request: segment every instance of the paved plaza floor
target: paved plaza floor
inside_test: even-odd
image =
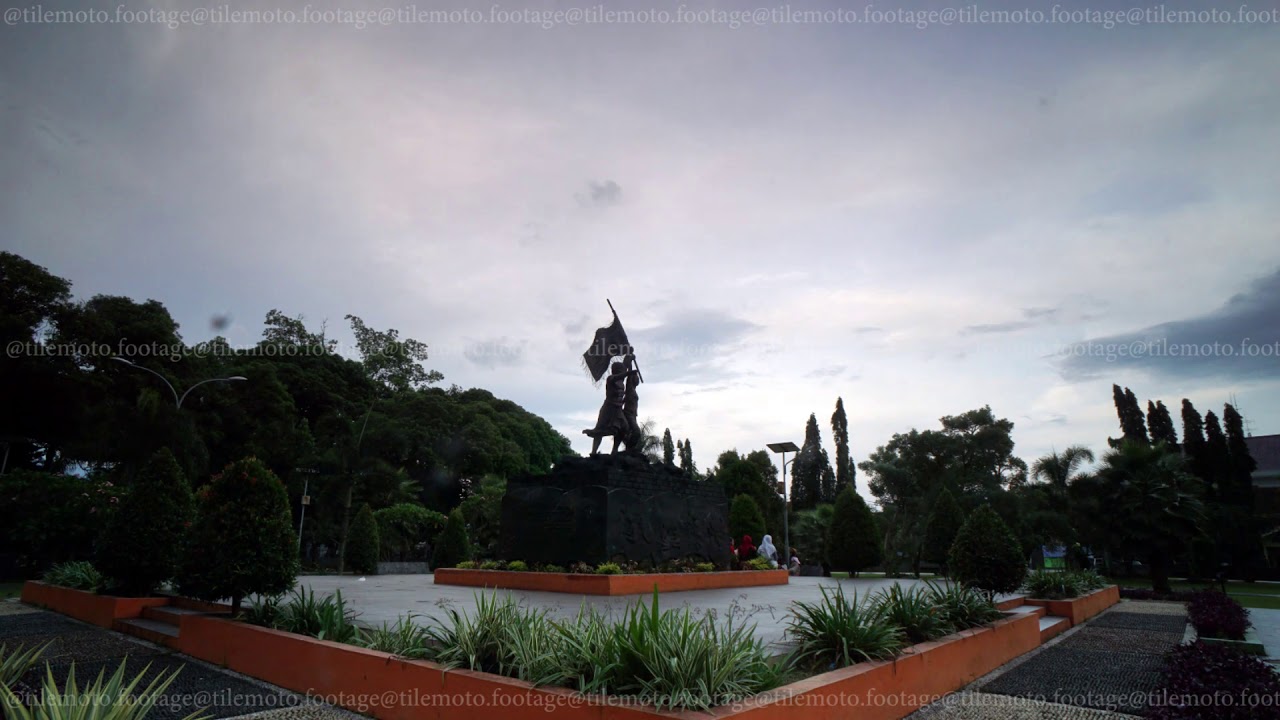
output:
[[[477,593],[510,593],[523,605],[545,609],[555,617],[572,617],[586,604],[613,618],[638,599],[648,600],[648,596],[597,596],[512,590],[492,590],[434,584],[432,574],[368,576],[363,579],[353,576],[305,576],[299,578],[299,584],[321,595],[329,595],[340,589],[343,598],[359,615],[358,622],[377,625],[408,615],[443,617],[443,610],[451,607],[464,612],[474,607]],[[818,602],[822,600],[821,587],[833,591],[840,586],[848,599],[856,592],[860,598],[895,584],[913,585],[925,582],[913,579],[840,579],[791,576],[789,585],[690,591],[663,593],[660,598],[660,608],[687,608],[696,616],[713,613],[720,618],[730,616],[757,625],[757,636],[775,647],[781,645],[794,601]]]

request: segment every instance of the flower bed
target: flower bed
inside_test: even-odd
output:
[[[1197,720],[1274,717],[1280,698],[1280,678],[1267,663],[1229,648],[1197,643],[1177,647],[1167,658],[1161,685],[1155,694],[1147,716],[1156,720]]]
[[[1027,598],[1026,604],[1045,607],[1049,615],[1060,616],[1068,619],[1072,627],[1079,624],[1118,603],[1120,598],[1118,586],[1111,585],[1080,597],[1062,600],[1051,600]]]
[[[425,708],[444,708],[449,718],[542,718],[553,709],[558,718],[602,719],[689,718],[692,714],[660,711],[633,698],[587,695],[561,688],[539,688],[522,681],[481,672],[445,668],[431,662],[399,658],[389,654],[217,618],[182,616],[177,649],[194,657],[385,720],[406,720],[423,716]],[[895,659],[863,663],[814,676],[710,711],[709,716],[719,718],[844,718],[856,707],[859,718],[870,720],[896,719],[1039,646],[1038,618],[1023,614],[999,620],[989,627],[967,630],[912,647]]]
[[[168,605],[171,600],[161,597],[126,598],[103,595],[53,585],[38,581],[27,581],[22,588],[21,599],[24,603],[43,607],[110,630],[117,619],[139,618],[144,608]]]
[[[1248,612],[1236,601],[1224,593],[1214,590],[1205,590],[1194,594],[1188,603],[1188,619],[1200,637],[1236,641],[1243,641],[1249,625]]]
[[[785,570],[672,573],[615,574],[611,575],[444,568],[435,570],[434,579],[435,584],[610,596],[653,593],[655,587],[661,593],[692,590],[779,585],[787,585],[789,573]]]

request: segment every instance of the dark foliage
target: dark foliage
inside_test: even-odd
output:
[[[252,594],[279,595],[292,588],[297,572],[297,538],[292,529],[287,495],[281,481],[257,458],[247,458],[229,465],[197,494],[197,512],[179,582],[181,591],[196,598],[213,601],[231,597],[234,611],[238,611],[241,599]]]
[[[730,505],[728,520],[730,535],[735,541],[748,534],[755,543],[760,543],[766,531],[764,519],[760,509],[752,497],[745,494],[741,494],[734,497]],[[751,558],[739,558],[744,562]]]
[[[365,574],[376,573],[380,550],[379,529],[371,507],[366,502],[356,514],[351,524],[346,551],[346,566],[354,572]]]
[[[460,509],[454,509],[449,515],[448,520],[440,537],[435,544],[432,562],[432,569],[457,567],[458,563],[471,560],[472,556],[472,549],[467,534],[465,521]]]
[[[0,476],[0,547],[15,555],[18,568],[25,575],[33,575],[57,563],[92,558],[94,545],[104,525],[119,499],[119,489],[110,482],[53,473],[18,470]]]
[[[145,595],[176,575],[185,547],[187,535],[194,516],[194,499],[189,485],[172,453],[167,449],[162,449],[153,456],[128,489],[108,523],[99,542],[94,565],[107,579],[107,592],[126,595]]]
[[[1268,664],[1257,658],[1226,647],[1197,642],[1175,648],[1166,660],[1160,687],[1154,694],[1146,716],[1158,720],[1270,720],[1277,717],[1277,704],[1280,700],[1280,677]]]
[[[1204,590],[1193,594],[1188,603],[1188,619],[1195,628],[1200,636],[1233,640],[1243,640],[1249,623],[1247,610],[1231,597],[1217,590]]]
[[[984,505],[973,512],[961,528],[950,551],[950,569],[953,576],[964,585],[981,589],[990,595],[1014,591],[1020,587],[1026,574],[1026,569],[1018,543],[1012,532],[1004,522],[990,507]]]
[[[964,521],[962,510],[949,490],[944,488],[935,502],[928,522],[923,549],[924,560],[938,564],[943,567],[944,575],[949,558],[950,549]]]
[[[844,488],[836,498],[827,544],[827,556],[834,569],[847,571],[854,574],[877,564],[881,561],[882,551],[880,536],[875,518],[861,496],[849,485]]]

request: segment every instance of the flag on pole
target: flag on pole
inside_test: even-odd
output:
[[[591,375],[594,382],[599,382],[604,375],[608,373],[611,360],[615,357],[626,355],[632,351],[626,332],[615,313],[613,322],[608,326],[597,329],[591,345],[583,355],[583,365]]]

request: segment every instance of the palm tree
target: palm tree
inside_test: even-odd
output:
[[[1068,486],[1076,479],[1076,471],[1082,464],[1095,462],[1095,457],[1091,450],[1084,446],[1073,445],[1060,452],[1053,452],[1036,460],[1031,469],[1031,474],[1034,479],[1049,484],[1057,494],[1064,495]]]
[[[640,437],[635,450],[644,456],[652,463],[659,464],[663,462],[663,438],[655,433],[656,425],[655,420],[651,418],[643,421],[638,429]]]
[[[1123,548],[1147,562],[1150,568],[1153,591],[1166,593],[1171,591],[1168,578],[1170,558],[1182,550],[1189,539],[1199,535],[1199,526],[1203,523],[1202,483],[1185,469],[1184,457],[1161,442],[1153,445],[1123,441],[1120,446],[1107,452],[1092,486],[1100,493],[1101,521]]]

